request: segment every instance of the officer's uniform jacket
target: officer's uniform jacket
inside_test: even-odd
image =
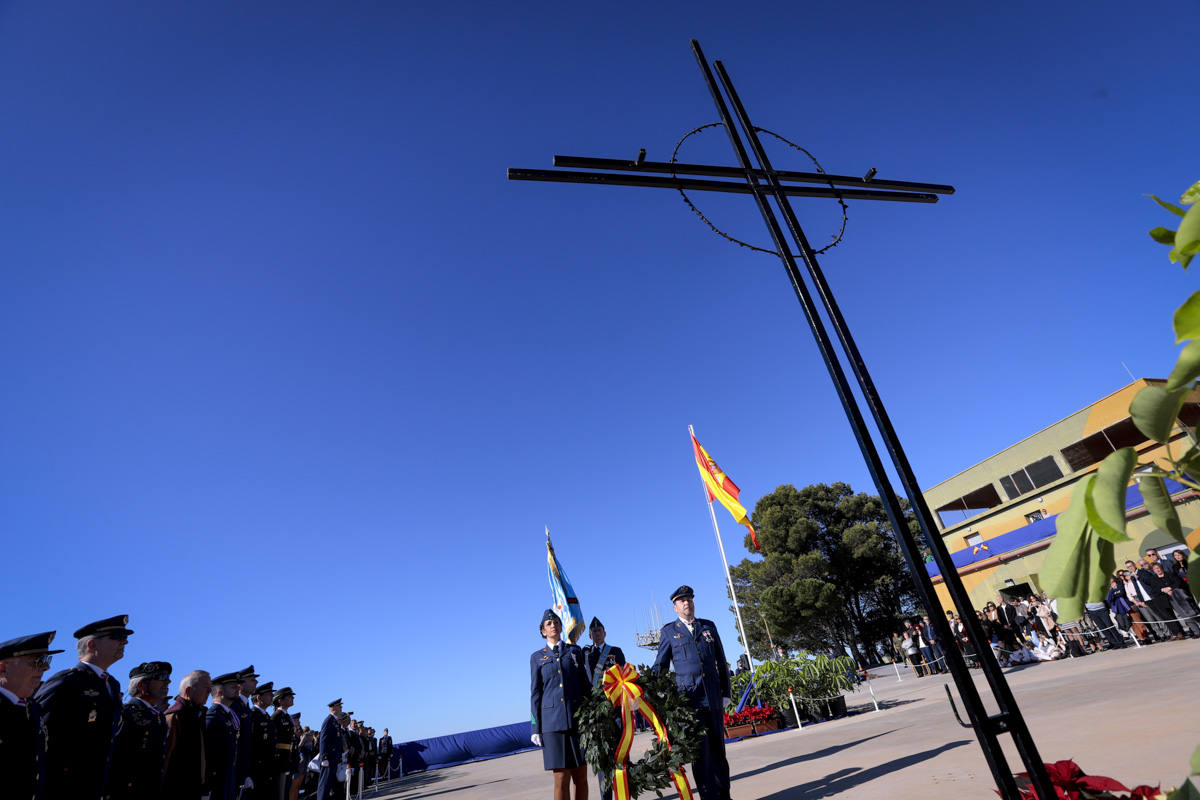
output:
[[[244,784],[245,778],[250,775],[250,766],[252,761],[254,744],[252,732],[251,717],[251,705],[239,694],[232,699],[229,707],[238,718],[238,743],[235,773],[236,786],[240,787]]]
[[[354,731],[347,729],[343,731],[348,749],[348,762],[350,766],[356,768],[360,766],[363,758],[363,743],[361,737]]]
[[[167,725],[167,740],[163,795],[166,800],[198,800],[204,792],[206,777],[205,750],[205,732],[206,710],[204,706],[193,703],[179,696],[164,714]]]
[[[23,706],[13,702],[7,696],[0,694],[0,797],[15,800],[36,800],[44,796],[42,792],[44,780],[45,729],[39,707],[35,700],[29,698]]]
[[[378,744],[378,751],[380,759],[380,772],[386,772],[388,765],[391,761],[393,753],[393,744],[391,735],[380,737]]]
[[[206,717],[205,740],[205,756],[207,771],[207,787],[210,793],[210,800],[236,800],[236,767],[239,748],[239,725],[233,711],[219,703],[213,702],[208,708]]]
[[[50,798],[78,798],[90,800],[101,796],[113,741],[121,710],[121,691],[119,683],[110,674],[105,680],[90,667],[82,662],[70,668],[56,673],[41,686],[36,694],[47,732],[45,797]]]
[[[158,800],[162,797],[163,774],[168,726],[164,715],[135,697],[124,705],[118,724],[104,795],[105,800]]]
[[[295,729],[293,721],[289,713],[277,707],[270,718],[272,732],[274,769],[276,775],[298,771],[296,761],[298,754],[295,741]]]
[[[614,646],[610,646],[603,662],[598,664],[601,654],[604,650],[605,646],[588,645],[584,650],[588,671],[594,686],[597,679],[597,671],[602,674],[606,670],[615,665],[620,665],[624,666],[627,662],[621,648]]]
[[[544,731],[568,731],[575,727],[574,716],[586,694],[590,691],[583,653],[579,646],[560,642],[561,653],[556,654],[553,648],[547,646],[531,654],[530,662],[531,678],[531,717],[532,733],[540,734]]]
[[[278,771],[275,767],[275,741],[270,715],[264,710],[253,705],[250,709],[250,723],[251,761],[249,774],[255,785],[255,790],[269,791],[268,786],[273,786]]]
[[[715,624],[710,620],[695,618],[693,624],[694,634],[680,619],[665,625],[661,628],[659,648],[653,667],[654,671],[663,672],[673,665],[678,688],[685,694],[694,707],[707,709],[714,714],[723,713],[722,698],[731,696],[729,668]]]
[[[329,768],[335,770],[342,761],[345,742],[342,729],[332,714],[329,714],[323,722],[320,730],[318,754],[320,763],[328,762]]]

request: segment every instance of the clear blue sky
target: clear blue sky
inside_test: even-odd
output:
[[[222,672],[254,663],[266,679],[293,686],[310,725],[333,697],[402,740],[526,719],[528,668],[548,600],[542,528],[547,523],[584,606],[632,656],[634,628],[682,582],[696,587],[699,614],[717,619],[732,660],[738,644],[687,435],[687,424],[743,489],[747,506],[779,485],[838,481],[873,490],[780,263],[715,239],[670,191],[507,182],[506,167],[549,167],[552,153],[666,160],[677,138],[716,117],[687,45],[692,36],[727,64],[755,120],[811,148],[829,171],[955,184],[959,193],[936,205],[852,204],[847,240],[823,261],[923,484],[929,486],[1129,382],[1122,361],[1138,376],[1165,376],[1174,358],[1169,314],[1195,286],[1144,233],[1171,220],[1142,194],[1176,195],[1196,178],[1195,3],[989,4],[505,4],[6,2],[0,11],[0,367],[0,473],[6,572],[0,638],[52,628],[65,640],[79,624],[125,611],[135,632],[120,670],[152,658]],[[723,227],[759,243],[767,237],[747,197],[719,197],[702,202]],[[829,201],[795,202],[814,242],[824,243],[839,217]],[[696,138],[685,158],[733,163],[720,131]],[[732,559],[747,557],[737,527],[720,511]],[[777,165],[807,170],[800,155],[776,148]]]

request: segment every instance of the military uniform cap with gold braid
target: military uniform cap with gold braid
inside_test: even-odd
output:
[[[54,631],[47,632],[18,637],[0,643],[0,659],[14,658],[29,655],[50,655],[65,652],[61,650],[49,648],[56,634]]]
[[[126,637],[135,632],[127,627],[129,619],[129,615],[118,615],[105,619],[90,623],[76,630],[73,635],[77,639],[93,636]]]

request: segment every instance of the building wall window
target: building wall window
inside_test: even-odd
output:
[[[966,536],[964,541],[967,548],[973,548],[982,544],[982,538],[981,534],[975,533]]]
[[[1003,502],[994,485],[990,483],[961,497],[951,501],[936,509],[943,528],[952,526],[994,507],[998,506]]]
[[[1063,477],[1062,471],[1052,456],[1046,456],[1009,475],[1000,478],[1000,483],[1010,501]]]

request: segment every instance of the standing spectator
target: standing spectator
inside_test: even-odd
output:
[[[121,687],[106,670],[122,658],[131,630],[127,628],[128,615],[120,615],[86,625],[75,631],[79,664],[57,673],[44,683],[35,696],[42,711],[47,737],[46,797],[67,800],[96,800],[101,796],[121,707]]]
[[[1000,635],[1010,650],[1015,652],[1018,642],[1024,638],[1018,621],[1018,613],[1016,607],[1008,603],[1005,595],[999,593],[996,597],[996,604],[997,620],[1001,627]]]
[[[924,665],[918,644],[911,629],[907,629],[902,633],[901,646],[901,651],[908,662],[913,668],[916,677],[922,677],[926,674],[924,669]]]
[[[199,800],[204,793],[206,778],[205,753],[205,702],[211,689],[211,679],[208,671],[196,670],[189,673],[181,680],[179,694],[165,712],[167,727],[164,776],[164,797],[170,800]]]
[[[1189,602],[1187,585],[1173,572],[1167,572],[1164,568],[1164,562],[1155,562],[1152,566],[1155,582],[1161,582],[1160,591],[1167,596],[1172,610],[1177,621],[1188,634],[1194,638],[1200,637],[1200,624],[1195,617],[1191,603]]]
[[[1123,586],[1117,577],[1112,577],[1110,581],[1110,588],[1106,594],[1105,605],[1115,618],[1118,629],[1128,636],[1133,637],[1132,626],[1132,620],[1130,615],[1131,605],[1125,595]]]
[[[236,774],[240,721],[231,707],[237,694],[241,679],[237,672],[216,676],[212,681],[212,701],[207,711],[205,731],[205,757],[208,789],[210,800],[236,800]]]
[[[238,719],[238,737],[237,758],[235,770],[235,788],[246,786],[254,756],[254,733],[252,721],[253,696],[256,690],[259,674],[254,671],[255,666],[251,665],[236,673],[239,680],[238,692],[232,699],[229,708]]]
[[[1118,649],[1124,646],[1121,636],[1117,632],[1117,626],[1110,617],[1107,602],[1101,601],[1099,602],[1085,602],[1085,612],[1087,616],[1095,625],[1099,633],[1107,643],[1109,647]]]
[[[1137,565],[1132,561],[1125,561],[1126,568],[1121,574],[1124,589],[1127,597],[1132,605],[1131,615],[1136,620],[1140,618],[1146,622],[1157,640],[1166,640],[1170,635],[1166,627],[1160,620],[1156,612],[1150,605],[1151,594],[1138,575]]]
[[[51,656],[65,651],[49,649],[56,632],[51,631],[14,638],[0,644],[0,798],[40,798],[44,783],[45,733],[38,704],[31,699],[51,661]]]
[[[1057,625],[1054,612],[1048,604],[1035,597],[1031,597],[1031,605],[1036,616],[1040,627],[1045,634],[1052,639],[1056,639],[1056,629]]]
[[[922,635],[927,643],[932,658],[930,662],[933,666],[934,670],[939,673],[948,672],[948,666],[945,661],[942,647],[928,615],[924,615],[921,630]]]
[[[1173,560],[1171,564],[1172,570],[1181,580],[1187,583],[1188,579],[1188,568],[1186,551],[1182,550],[1177,550],[1172,553]]]
[[[145,662],[129,671],[129,700],[122,709],[114,741],[111,760],[104,795],[105,800],[158,800],[162,798],[163,776],[168,725],[159,709],[167,697],[172,667],[168,662]]]
[[[1175,613],[1171,599],[1173,589],[1166,574],[1163,570],[1161,564],[1154,563],[1153,568],[1149,570],[1140,570],[1137,577],[1149,595],[1146,602],[1166,628],[1169,635],[1169,640],[1174,641],[1184,638],[1183,629],[1175,619]],[[1171,578],[1177,581],[1172,573]]]

